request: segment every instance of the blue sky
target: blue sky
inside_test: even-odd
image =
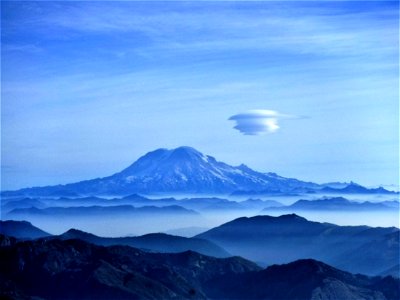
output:
[[[352,180],[367,185],[398,184],[399,120],[399,28],[398,2],[181,2],[2,2],[2,99],[1,108],[2,190],[31,186],[65,183],[109,175],[122,169],[147,152],[161,147],[166,148],[188,145],[233,165],[244,163],[257,170],[276,172],[281,175],[319,182]],[[244,135],[235,129],[230,117],[253,109],[264,109],[295,117],[279,119],[279,128],[263,135]]]

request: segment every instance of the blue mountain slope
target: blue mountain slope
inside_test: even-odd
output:
[[[10,236],[21,239],[34,239],[39,238],[46,237],[50,236],[50,234],[34,226],[30,223],[26,221],[15,221],[11,220],[3,221],[0,220],[0,234]]]
[[[55,238],[66,239],[80,239],[94,244],[103,246],[120,245],[125,245],[152,251],[152,252],[169,253],[177,253],[191,250],[206,255],[217,257],[228,257],[231,255],[220,247],[213,243],[204,239],[188,238],[161,233],[153,233],[135,237],[125,237],[113,238],[101,237],[78,230],[72,229]]]
[[[209,230],[196,236],[216,243],[234,255],[239,255],[251,260],[268,264],[288,262],[306,257],[321,260],[349,271],[373,275],[377,275],[398,263],[400,252],[398,239],[400,232],[398,228],[393,227],[385,228],[362,226],[342,226],[326,223],[313,222],[294,214],[290,214],[277,217],[266,216],[242,217]]]

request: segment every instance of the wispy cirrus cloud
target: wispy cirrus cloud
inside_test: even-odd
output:
[[[13,51],[27,53],[31,53],[35,54],[36,53],[40,53],[44,50],[42,48],[32,44],[21,44],[23,45],[17,44],[5,44],[7,45],[3,45],[2,50],[5,51]]]
[[[238,114],[232,116],[228,119],[236,122],[234,128],[238,130],[245,135],[263,135],[269,133],[273,133],[277,131],[280,127],[278,123],[281,119],[296,119],[301,117],[291,115],[283,114],[273,110],[259,109],[251,110]]]
[[[343,162],[344,169],[336,168],[340,177],[344,171],[353,181],[360,177],[374,181],[377,175],[390,183],[398,173],[398,129],[398,1],[319,1],[315,2],[301,1],[156,2],[130,1],[37,1],[5,1],[2,6],[2,159],[6,164],[23,168],[31,165],[36,174],[23,171],[8,176],[8,187],[37,178],[57,164],[57,170],[68,170],[68,162],[73,161],[82,166],[79,175],[92,168],[86,164],[91,160],[97,177],[98,161],[119,160],[121,167],[132,159],[132,148],[138,155],[154,147],[177,146],[170,143],[192,144],[216,154],[214,149],[226,154],[226,145],[235,149],[235,159],[242,163],[252,159],[261,168],[280,168],[279,160],[293,167],[300,161],[306,161],[305,175],[312,173],[327,181],[326,174],[334,175],[317,165],[317,161]],[[275,134],[273,140],[281,143],[281,147],[270,147],[271,139],[247,139],[244,146],[241,134],[233,135],[225,119],[234,112],[243,112],[250,108],[279,107],[279,111],[312,114],[312,119],[296,127],[285,128],[290,122],[289,116],[271,109],[231,116],[237,130],[248,135]],[[249,156],[245,149],[256,144],[261,147],[269,147],[271,157],[280,157],[275,165],[263,156]],[[355,168],[353,177],[347,166],[360,157],[360,152],[364,155],[365,169]],[[349,142],[353,148],[346,147],[346,154],[330,145]],[[117,144],[125,153],[120,156],[113,155]],[[106,174],[115,169],[114,162],[110,161],[109,169],[101,171]],[[379,161],[380,168],[371,168],[371,161]],[[282,146],[289,140],[290,147]]]
[[[391,43],[390,50],[385,42],[398,40],[396,27],[391,26],[397,15],[393,7],[384,8],[377,12],[353,8],[349,11],[325,5],[289,5],[272,3],[248,5],[242,3],[243,10],[228,3],[213,4],[211,9],[194,4],[190,6],[180,3],[173,3],[166,8],[151,4],[144,6],[137,3],[109,3],[105,2],[89,3],[81,2],[64,4],[56,2],[44,5],[39,3],[25,4],[27,11],[37,11],[35,17],[30,16],[17,24],[7,18],[3,23],[17,29],[29,26],[33,32],[39,32],[45,37],[60,38],[59,30],[63,30],[62,38],[75,38],[80,34],[98,35],[103,34],[120,34],[126,37],[127,47],[114,51],[119,55],[143,49],[150,55],[157,56],[161,54],[189,51],[233,51],[253,50],[260,51],[281,49],[288,52],[322,54],[329,55],[336,54],[347,55],[363,53],[368,54],[385,53],[397,47],[397,43]],[[366,27],[361,25],[375,20],[375,27]]]

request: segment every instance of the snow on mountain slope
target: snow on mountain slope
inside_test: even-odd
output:
[[[205,155],[193,148],[184,146],[173,149],[160,149],[147,153],[127,168],[118,173],[108,177],[93,179],[70,184],[45,187],[38,187],[8,192],[2,192],[2,196],[24,195],[29,196],[54,196],[66,194],[91,195],[111,194],[116,195],[126,195],[134,193],[210,193],[230,193],[234,191],[258,191],[291,192],[297,189],[320,189],[319,185],[294,179],[285,178],[273,173],[263,173],[255,171],[244,165],[235,167],[218,161],[212,156]]]

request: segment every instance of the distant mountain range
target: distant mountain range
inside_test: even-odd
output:
[[[400,203],[399,201],[394,201],[371,202],[367,201],[363,202],[359,202],[351,201],[345,198],[341,197],[335,197],[331,198],[325,198],[313,200],[299,200],[292,204],[287,206],[271,207],[265,208],[261,211],[266,213],[270,211],[278,210],[281,211],[289,211],[293,212],[300,211],[353,211],[357,212],[364,211],[398,211]]]
[[[135,194],[120,198],[105,199],[98,197],[68,198],[64,197],[60,198],[42,198],[39,200],[35,198],[12,199],[3,199],[1,208],[2,214],[2,218],[8,218],[28,216],[51,216],[68,215],[68,217],[77,216],[103,216],[115,214],[136,215],[147,213],[162,214],[166,215],[171,214],[182,215],[201,214],[225,212],[244,213],[266,213],[274,211],[290,212],[313,211],[385,211],[398,212],[400,205],[398,200],[375,202],[363,201],[365,202],[351,201],[343,197],[324,197],[311,200],[301,199],[290,205],[284,205],[277,201],[271,200],[249,199],[242,201],[236,201],[215,197],[208,197],[186,198],[178,200],[172,197],[168,198],[151,199]]]
[[[299,186],[290,190],[283,190],[274,188],[270,188],[262,190],[238,190],[231,193],[231,196],[256,196],[273,194],[278,195],[282,194],[290,196],[296,196],[300,194],[312,194],[316,193],[325,194],[371,194],[392,194],[394,195],[399,193],[397,192],[387,190],[382,187],[369,189],[353,182],[347,184],[343,183],[339,185],[340,184],[322,184],[312,188],[304,186],[304,187]]]
[[[199,213],[176,205],[159,207],[151,206],[135,207],[131,205],[117,205],[115,206],[87,206],[65,207],[51,207],[40,209],[34,207],[15,209],[8,213],[7,215],[13,217],[36,216],[56,218],[63,217],[76,217],[97,218],[107,216],[117,217],[118,216],[128,216],[137,217],[145,215],[149,215],[156,218],[159,215],[190,216],[194,217],[199,216]]]
[[[387,190],[382,187],[369,189],[362,186],[354,183],[351,183],[346,186],[342,188],[334,188],[329,186],[325,186],[321,191],[321,192],[326,193],[331,193],[350,194],[396,194],[396,192],[390,191]]]
[[[173,254],[149,253],[127,246],[102,247],[79,240],[62,240],[56,239],[19,242],[12,238],[0,234],[0,297],[4,299],[29,299],[33,298],[50,299],[233,299],[340,299],[395,300],[399,299],[399,280],[392,277],[379,277],[371,278],[366,276],[347,273],[315,260],[301,260],[285,265],[275,265],[263,270],[253,263],[239,257],[234,257],[221,259],[202,255],[191,251]]]
[[[18,215],[40,215],[38,214],[48,215],[52,213],[58,214],[63,212],[71,215],[81,215],[84,213],[108,214],[114,211],[137,213],[143,212],[147,206],[147,210],[151,210],[150,207],[154,207],[154,213],[170,213],[175,210],[178,213],[189,213],[194,211],[203,212],[238,211],[249,212],[247,211],[257,212],[265,208],[283,206],[279,202],[272,200],[248,199],[240,202],[214,197],[208,197],[186,198],[178,200],[174,198],[169,198],[151,199],[135,194],[119,198],[106,199],[98,197],[68,198],[64,197],[56,198],[43,198],[39,199],[26,197],[21,199],[3,199],[1,207],[2,218],[6,218]],[[137,210],[126,206],[134,206]]]
[[[94,179],[63,185],[27,188],[16,191],[2,191],[2,197],[29,196],[37,196],[56,197],[60,196],[75,197],[82,195],[126,195],[134,193],[204,193],[223,194],[235,192],[240,193],[289,193],[322,191],[332,193],[336,192],[363,193],[391,193],[383,188],[370,190],[355,184],[338,189],[327,186],[295,179],[282,177],[274,173],[264,173],[255,171],[244,165],[234,167],[222,162],[217,161],[214,157],[205,155],[190,147],[180,147],[172,150],[164,149],[159,149],[148,153],[140,158],[130,166],[120,172],[108,177]]]
[[[42,208],[46,207],[46,204],[45,204],[41,201],[37,199],[25,197],[24,198],[9,200],[9,201],[6,199],[2,199],[1,206],[1,212],[3,216],[6,213],[15,209],[26,208],[36,207],[37,208]]]
[[[285,263],[303,258],[310,258],[317,259],[351,272],[373,275],[377,275],[397,265],[400,255],[400,247],[399,240],[400,232],[398,228],[392,227],[386,228],[362,226],[342,226],[326,223],[313,222],[294,214],[277,217],[266,216],[246,217],[239,218],[209,230],[196,236],[214,242],[234,255],[238,255],[256,262],[267,264],[280,263]]]

